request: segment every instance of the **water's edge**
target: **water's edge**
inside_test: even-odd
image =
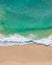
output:
[[[33,37],[35,35],[31,34],[31,38],[29,35],[29,37],[25,37],[18,34],[13,34],[15,35],[4,36],[6,35],[0,35],[0,46],[13,46],[20,45],[33,44],[43,45],[48,46],[52,46],[52,35],[51,35],[47,38],[37,39]]]

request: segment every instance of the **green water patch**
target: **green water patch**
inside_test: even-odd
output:
[[[20,32],[16,32],[12,31],[13,32],[7,31],[6,32],[5,30],[4,35],[11,35],[18,34],[24,36],[25,37],[29,37],[27,36],[32,35],[36,38],[35,39],[48,38],[51,34],[52,36],[52,29],[48,29],[46,30],[32,30]]]
[[[35,36],[37,39],[46,38],[50,36],[51,34],[52,36],[52,29],[49,29],[45,30],[32,30],[23,32],[19,32],[17,33],[26,37],[31,34]]]

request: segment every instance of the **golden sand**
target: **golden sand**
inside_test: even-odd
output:
[[[43,45],[29,44],[28,45],[20,46],[4,47],[0,47],[0,65],[52,65],[52,47],[48,46],[48,47],[43,46]]]

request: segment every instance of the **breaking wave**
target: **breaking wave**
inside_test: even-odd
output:
[[[36,39],[36,36],[32,34],[31,34],[26,37],[22,36],[18,34],[15,34],[11,35],[7,35],[9,36],[1,35],[0,36],[0,46],[11,46],[20,45],[33,44],[38,44],[48,46],[52,46],[52,36],[51,34],[48,38]]]

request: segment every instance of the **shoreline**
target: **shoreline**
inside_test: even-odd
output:
[[[52,46],[52,36],[51,34],[48,38],[36,39],[32,38],[34,37],[30,38],[26,37],[16,34],[8,36],[0,35],[0,46],[12,46],[21,45],[25,45],[30,43],[31,44],[43,45],[48,46]],[[31,36],[32,36],[32,35],[31,34]]]

